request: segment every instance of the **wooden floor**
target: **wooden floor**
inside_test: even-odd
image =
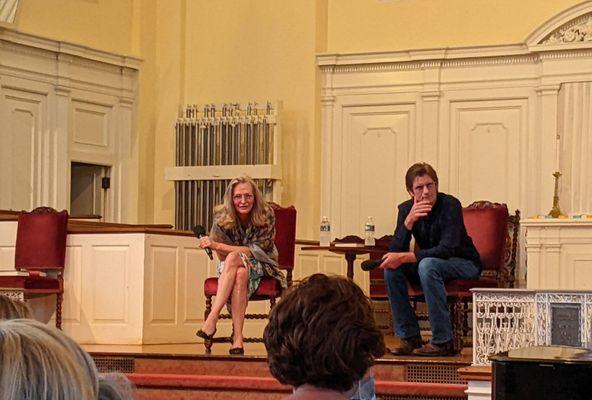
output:
[[[219,343],[213,345],[211,354],[206,354],[203,344],[196,342],[197,343],[177,344],[131,345],[81,345],[85,350],[92,354],[103,355],[124,355],[140,357],[145,356],[161,356],[173,358],[188,358],[201,357],[224,358],[255,358],[259,359],[266,358],[266,351],[263,343],[245,343],[245,356],[231,356],[227,353],[230,346],[228,343]],[[472,360],[472,348],[464,348],[461,354],[455,356],[434,358],[428,360],[434,363],[443,362],[448,363],[453,362],[470,363]],[[408,362],[414,360],[428,361],[426,358],[414,356],[395,356],[387,352],[378,362],[390,362],[398,360]],[[388,348],[394,348],[398,343],[398,339],[393,336],[385,336],[385,341]]]

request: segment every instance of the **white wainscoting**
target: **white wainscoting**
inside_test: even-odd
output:
[[[592,290],[592,220],[588,219],[527,219],[522,222],[522,227],[525,232],[526,240],[526,249],[528,270],[527,277],[527,289],[567,290]]]
[[[115,222],[136,222],[137,191],[132,183],[138,178],[137,158],[132,147],[132,129],[135,113],[139,60],[132,57],[113,54],[22,33],[5,28],[0,28],[0,209],[30,210],[38,206],[49,206],[59,209],[70,209],[70,162],[80,162],[110,167],[111,188],[108,192],[104,220]]]
[[[197,242],[193,236],[144,233],[76,233],[68,235],[64,279],[63,329],[78,342],[89,344],[121,344],[188,343],[199,341],[194,332],[201,327],[204,319],[205,301],[203,285],[206,278],[216,276],[217,260],[211,261],[203,251],[197,247]],[[294,280],[300,280],[307,276],[318,272],[345,276],[347,268],[344,256],[322,251],[302,251],[303,245],[297,245]],[[14,251],[17,221],[0,221],[0,270],[14,270]],[[55,306],[55,296],[31,300],[36,318],[52,323]],[[246,336],[261,336],[267,320],[246,320],[244,332]],[[369,285],[368,274],[360,270],[359,263],[366,257],[361,257],[356,261],[355,280],[367,293]],[[268,302],[251,302],[248,306],[248,312],[260,313],[269,311]],[[219,335],[228,335],[232,332],[230,320],[220,320],[218,327]]]

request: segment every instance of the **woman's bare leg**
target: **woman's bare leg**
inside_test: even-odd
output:
[[[233,341],[232,348],[243,347],[243,329],[247,304],[248,284],[248,270],[243,266],[238,268],[236,272],[235,283],[231,295],[231,310],[233,326]]]
[[[218,287],[213,306],[209,315],[204,323],[202,330],[208,334],[212,334],[216,328],[216,326],[221,310],[228,301],[231,295],[235,282],[238,267],[244,269],[240,255],[236,251],[228,254],[225,260],[224,268],[218,280]]]

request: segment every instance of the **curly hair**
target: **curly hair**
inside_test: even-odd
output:
[[[288,290],[271,312],[269,322],[264,332],[264,340],[268,355],[268,362],[272,375],[282,383],[296,387],[305,384],[344,392],[351,389],[354,383],[363,377],[370,366],[374,364],[375,358],[382,356],[385,351],[384,339],[381,333],[376,327],[370,302],[359,287],[352,281],[343,277],[314,274]]]
[[[269,211],[266,203],[261,192],[253,179],[247,175],[244,174],[236,178],[232,179],[227,187],[223,197],[223,203],[218,205],[214,209],[214,219],[218,225],[225,229],[231,229],[237,226],[238,219],[232,198],[234,194],[234,189],[238,184],[247,183],[251,186],[254,197],[254,203],[250,215],[250,220],[253,225],[258,227],[266,225],[267,221],[265,213]]]

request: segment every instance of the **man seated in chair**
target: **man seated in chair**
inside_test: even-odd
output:
[[[405,177],[406,187],[411,199],[400,204],[395,232],[389,248],[390,252],[384,255],[380,267],[384,269],[385,282],[393,315],[395,334],[401,339],[400,346],[390,351],[396,355],[442,356],[455,354],[452,326],[447,303],[445,282],[456,279],[478,279],[482,269],[482,263],[472,240],[468,235],[463,220],[461,202],[453,196],[438,192],[438,177],[432,166],[426,163],[416,163],[409,168]],[[407,285],[407,279],[421,283],[428,309],[428,314],[432,332],[431,342],[423,345],[417,318],[409,300]],[[412,235],[419,250],[415,252],[409,250]]]

